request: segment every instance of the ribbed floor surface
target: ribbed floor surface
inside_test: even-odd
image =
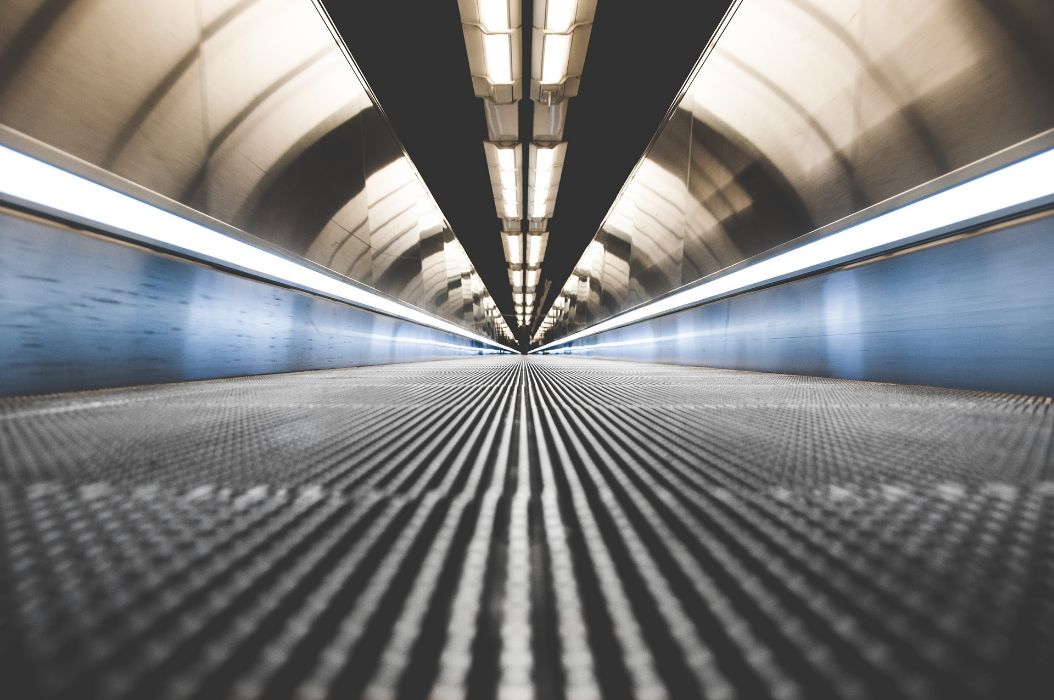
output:
[[[777,375],[555,358],[491,358],[235,379],[0,402],[3,692],[4,697],[235,698],[737,698],[1051,697],[1054,633],[1054,409],[1051,400]]]

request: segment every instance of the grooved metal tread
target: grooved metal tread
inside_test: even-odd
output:
[[[1051,399],[781,375],[564,358],[503,357],[263,376],[0,401],[0,666],[7,697],[130,698],[693,698],[911,698],[1048,697],[1054,677],[1054,411]]]

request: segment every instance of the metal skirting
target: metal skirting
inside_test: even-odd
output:
[[[2,525],[0,623],[6,692],[12,697],[127,698],[734,698],[955,698],[1048,696],[1054,645],[1054,408],[1051,399],[793,376],[553,357],[494,357],[254,377],[0,401],[0,521]]]

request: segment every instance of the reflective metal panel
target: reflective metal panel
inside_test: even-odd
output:
[[[689,146],[691,135],[691,114],[677,110],[638,169],[632,181],[623,192],[608,217],[606,225],[619,230],[630,238],[632,242],[628,303],[634,306],[680,285],[687,196]]]
[[[202,26],[194,3],[146,3],[133,0],[108,0],[98,3],[16,0],[0,4],[0,122],[176,200],[185,186],[206,161],[207,135],[203,128],[205,109],[199,50]]]
[[[14,0],[0,4],[0,124],[54,147],[379,290],[484,333],[494,334],[495,317],[478,318],[463,305],[446,305],[449,282],[445,277],[448,225],[358,74],[311,0],[209,0],[182,2]],[[462,256],[455,261],[460,270],[468,261]]]
[[[1043,0],[999,2],[956,0],[744,0],[735,6],[649,149],[610,210],[595,241],[606,248],[617,244],[616,258],[632,260],[630,280],[605,264],[598,283],[603,292],[598,303],[584,314],[549,313],[550,330],[539,341],[555,340],[582,327],[583,319],[599,320],[743,261],[1054,127],[1054,4]],[[683,201],[684,235],[678,245],[671,222]]]
[[[0,358],[0,395],[69,391],[117,386],[444,358],[494,352],[466,338],[173,257],[0,209]]]
[[[1034,394],[1054,395],[1054,297],[1050,293],[1054,272],[1054,213],[1048,212],[995,226],[991,230],[746,294],[579,339],[554,351],[617,359],[675,363]]]

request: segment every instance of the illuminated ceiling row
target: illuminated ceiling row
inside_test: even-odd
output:
[[[524,72],[521,59],[524,37],[522,11],[520,0],[458,0],[474,92],[483,102],[488,134],[484,150],[512,288],[517,327],[529,327],[538,309],[540,268],[548,240],[549,219],[553,217],[567,143],[562,140],[569,99],[577,95],[596,7],[596,0],[541,0],[535,4],[530,30],[530,72],[527,96],[533,103],[533,122],[529,144],[520,140],[519,103],[524,97]]]

